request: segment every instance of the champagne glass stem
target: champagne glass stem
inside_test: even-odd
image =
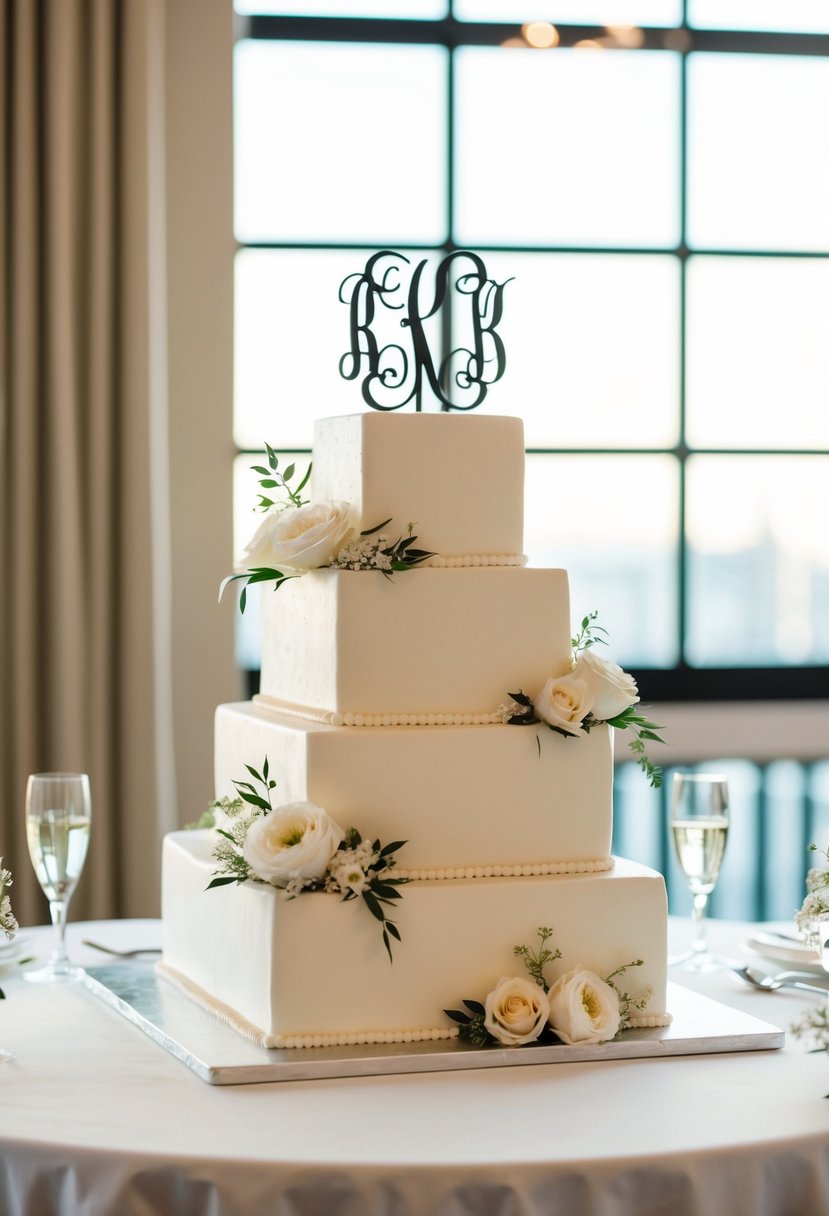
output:
[[[708,893],[698,893],[693,896],[693,910],[692,917],[693,939],[691,945],[692,952],[696,955],[704,954],[707,950],[706,931],[706,914],[708,899]]]
[[[55,929],[56,943],[50,961],[50,965],[61,968],[70,966],[65,940],[68,904],[68,900],[50,900],[49,905],[52,924]]]

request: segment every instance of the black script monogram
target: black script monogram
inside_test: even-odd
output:
[[[502,285],[489,278],[482,258],[469,251],[456,251],[444,257],[434,270],[434,289],[431,302],[424,302],[426,291],[424,273],[430,265],[426,257],[415,265],[406,287],[403,279],[411,260],[399,252],[384,250],[370,256],[363,271],[346,277],[340,285],[339,300],[349,306],[350,348],[339,360],[340,374],[349,381],[360,377],[363,400],[373,408],[387,411],[400,409],[414,399],[416,411],[422,410],[425,385],[444,409],[469,411],[483,402],[489,386],[502,377],[506,364],[504,345],[496,330],[503,313],[503,295],[507,280]],[[458,335],[458,343],[447,341],[450,351],[437,364],[432,351],[442,343],[446,333]]]

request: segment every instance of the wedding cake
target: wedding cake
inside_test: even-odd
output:
[[[523,554],[524,429],[516,417],[371,412],[319,421],[315,429],[310,504],[271,510],[248,554],[249,581],[264,584],[261,692],[249,703],[219,706],[214,727],[218,827],[169,834],[163,852],[163,974],[238,1029],[269,1048],[450,1038],[464,1019],[443,1012],[464,1000],[502,993],[486,1003],[486,1031],[502,1043],[530,1041],[523,1022],[544,1020],[563,985],[578,986],[579,1015],[594,1015],[609,977],[624,969],[624,1018],[610,1027],[666,1024],[666,895],[661,875],[611,854],[614,725],[626,726],[637,691],[627,675],[578,646],[575,672],[567,573],[527,567]],[[546,969],[528,994],[507,983],[541,929]]]

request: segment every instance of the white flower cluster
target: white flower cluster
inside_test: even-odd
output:
[[[341,549],[330,563],[333,567],[352,570],[365,570],[372,569],[387,571],[392,569],[392,559],[384,550],[390,544],[388,536],[381,534],[371,538],[362,536]]]
[[[829,870],[813,868],[808,871],[806,881],[807,894],[802,905],[795,918],[798,927],[808,942],[815,945],[817,941],[817,922],[820,918],[829,916]]]
[[[10,897],[7,893],[7,888],[12,885],[12,877],[10,871],[2,868],[2,858],[0,858],[0,928],[7,938],[12,939],[18,928],[18,923],[12,912]]]
[[[333,857],[326,873],[325,890],[345,896],[350,892],[358,896],[369,888],[371,878],[369,872],[370,868],[379,861],[379,853],[368,840],[363,840],[356,848],[340,849]]]

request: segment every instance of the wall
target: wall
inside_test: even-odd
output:
[[[217,604],[217,588],[232,563],[233,220],[232,215],[232,61],[233,17],[231,0],[166,0],[167,26],[166,82],[167,152],[169,430],[172,527],[174,735],[180,822],[196,819],[213,795],[213,714],[215,705],[242,696],[233,650],[234,607],[232,598]]]

